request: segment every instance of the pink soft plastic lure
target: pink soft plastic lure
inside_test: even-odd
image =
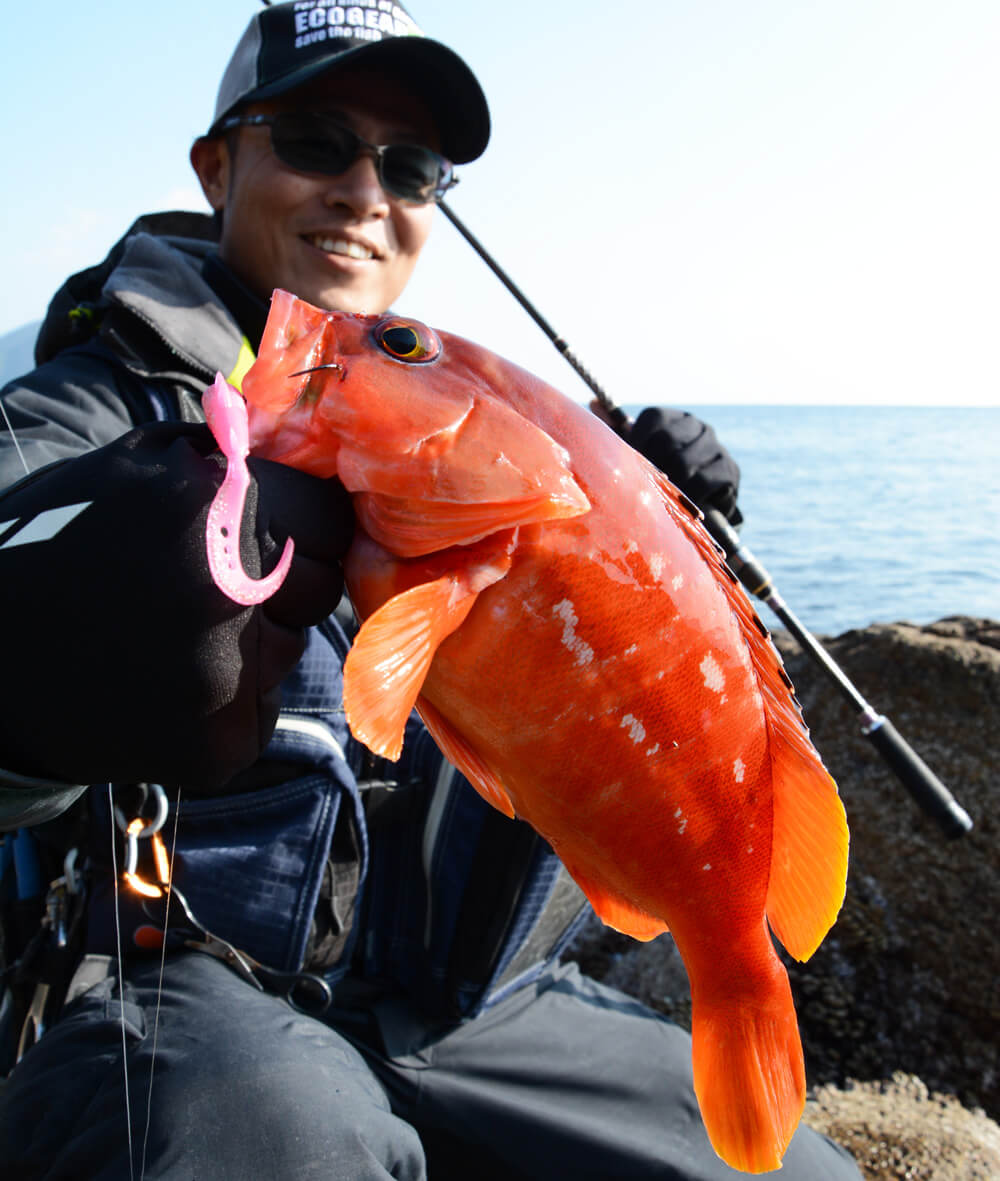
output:
[[[210,571],[217,586],[231,599],[240,605],[249,606],[265,601],[277,591],[286,577],[294,551],[294,542],[288,538],[278,564],[270,574],[260,579],[253,579],[243,568],[239,545],[242,519],[250,477],[246,462],[249,452],[248,410],[242,397],[218,372],[215,381],[202,397],[206,420],[227,461],[226,475],[210,507],[206,529],[206,546]]]

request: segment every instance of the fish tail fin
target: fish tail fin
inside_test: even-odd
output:
[[[787,974],[774,952],[768,986],[754,993],[700,998],[693,992],[692,1027],[694,1086],[708,1136],[715,1151],[730,1167],[753,1174],[779,1169],[783,1155],[801,1117],[805,1101],[805,1074],[801,1043]]]

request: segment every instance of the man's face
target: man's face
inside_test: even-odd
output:
[[[198,141],[192,151],[192,161],[211,205],[224,213],[220,256],[246,284],[265,300],[278,286],[324,309],[371,314],[386,311],[404,290],[430,232],[434,205],[410,205],[382,191],[371,155],[360,155],[342,175],[334,176],[298,172],[281,163],[272,151],[268,126],[240,126],[233,152],[224,139]],[[438,150],[438,137],[428,110],[402,84],[365,71],[343,72],[272,100],[250,105],[245,113],[272,113],[279,110],[321,111],[332,114],[370,143],[418,143]]]

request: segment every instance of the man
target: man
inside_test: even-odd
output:
[[[191,159],[219,224],[183,219],[184,237],[166,236],[155,219],[57,297],[39,340],[40,367],[4,392],[15,435],[0,447],[2,484],[31,472],[0,500],[0,595],[18,589],[0,740],[0,823],[22,827],[6,877],[9,984],[4,1033],[17,1064],[0,1094],[0,1155],[17,1177],[169,1178],[730,1177],[706,1141],[691,1088],[688,1037],[633,1002],[553,962],[583,913],[580,897],[546,846],[522,825],[495,814],[446,763],[415,720],[399,767],[375,765],[347,734],[340,703],[340,669],[350,641],[335,617],[352,512],[340,486],[257,460],[240,546],[252,574],[270,569],[290,531],[298,549],[283,589],[260,608],[225,602],[210,580],[204,555],[206,509],[222,474],[201,419],[199,395],[217,368],[239,379],[259,339],[271,289],[281,286],[325,308],[379,313],[400,295],[418,258],[452,166],[480,155],[490,134],[487,107],[475,77],[449,49],[420,37],[404,11],[303,2],[269,7],[254,17],[224,76],[211,130],[193,146]],[[735,510],[736,468],[701,424],[654,410],[643,418],[643,448],[701,499]],[[789,1177],[856,1178],[845,1154],[803,1129],[785,1157]],[[175,888],[168,912],[151,855],[166,806]],[[116,890],[118,856],[149,899]]]

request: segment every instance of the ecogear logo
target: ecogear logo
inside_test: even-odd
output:
[[[378,41],[384,37],[403,36],[424,36],[423,32],[401,6],[389,0],[363,0],[359,3],[351,5],[332,3],[328,0],[303,0],[295,5],[294,16],[295,48],[299,49],[332,38]]]

